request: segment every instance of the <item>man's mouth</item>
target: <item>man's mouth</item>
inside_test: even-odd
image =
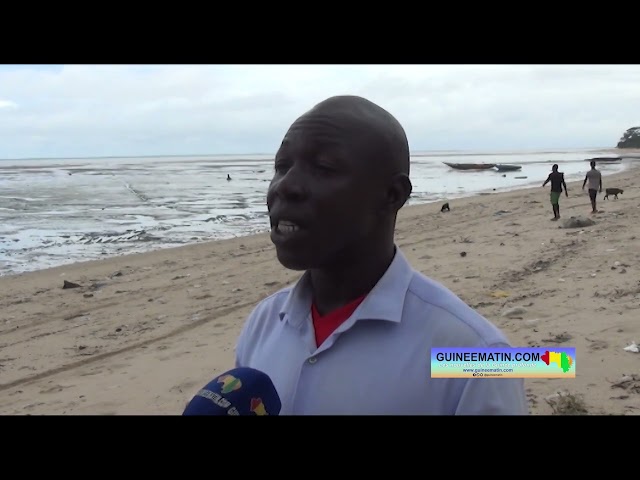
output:
[[[277,232],[283,234],[290,234],[296,232],[300,229],[299,225],[293,222],[285,220],[281,220],[277,222],[276,228]]]

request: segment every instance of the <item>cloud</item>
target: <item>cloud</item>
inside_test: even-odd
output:
[[[18,108],[18,105],[14,102],[7,100],[0,99],[0,109],[13,109]]]
[[[632,65],[494,65],[365,65],[343,66],[313,65],[155,65],[127,66],[107,65],[73,65],[12,68],[4,65],[0,70],[0,158],[75,156],[274,152],[290,123],[316,103],[335,94],[356,94],[368,97],[393,113],[404,124],[413,150],[440,149],[489,149],[590,147],[613,147],[626,129],[640,123],[640,66]]]

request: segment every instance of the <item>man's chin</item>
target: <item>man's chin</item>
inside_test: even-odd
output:
[[[279,249],[276,249],[277,258],[279,262],[284,268],[295,271],[305,271],[309,269],[313,266],[312,262],[308,259],[306,255],[296,254],[287,251],[283,251]]]

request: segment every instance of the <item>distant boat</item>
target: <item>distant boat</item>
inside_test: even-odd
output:
[[[585,161],[596,161],[596,163],[614,163],[621,162],[622,158],[620,157],[595,157],[593,158],[585,159]]]
[[[502,164],[498,164],[495,166],[498,171],[516,171],[521,169],[523,167],[520,165]]]
[[[495,167],[495,164],[485,164],[463,163],[454,163],[442,162],[446,165],[454,169],[461,170],[487,170]]]

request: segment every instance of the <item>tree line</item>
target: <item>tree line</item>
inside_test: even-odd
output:
[[[640,148],[640,126],[630,128],[626,131],[620,139],[617,145],[617,148]]]

